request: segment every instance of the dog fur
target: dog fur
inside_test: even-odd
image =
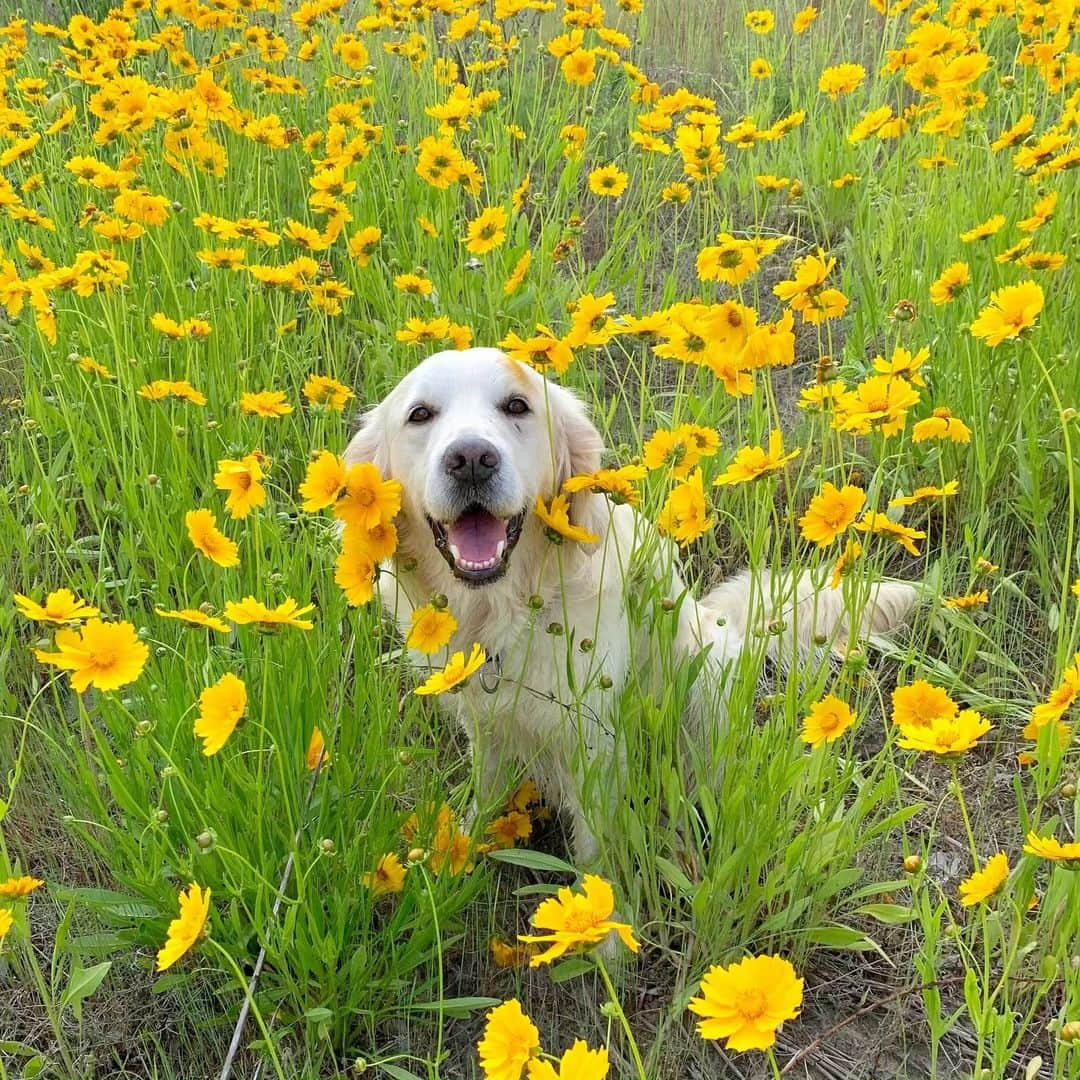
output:
[[[572,815],[575,859],[583,866],[596,859],[609,807],[595,792],[615,790],[602,776],[621,762],[616,706],[632,672],[646,669],[655,645],[644,622],[630,618],[629,597],[651,591],[675,601],[675,651],[688,659],[705,652],[704,689],[689,737],[700,737],[700,725],[724,723],[724,682],[751,637],[774,658],[806,656],[824,641],[841,651],[848,636],[880,634],[901,623],[917,597],[911,585],[881,582],[860,614],[861,626],[849,628],[839,592],[816,590],[808,578],[761,569],[743,571],[697,600],[682,581],[677,549],[633,508],[586,491],[571,497],[570,520],[600,537],[596,544],[552,543],[532,510],[538,496],[548,501],[570,476],[599,470],[604,442],[575,394],[492,348],[438,352],[415,367],[365,418],[345,454],[347,463],[371,462],[403,485],[398,551],[378,583],[384,607],[407,635],[413,610],[443,594],[458,624],[449,648],[467,653],[477,641],[490,661],[459,693],[440,695],[438,702],[458,719],[472,747],[477,806],[489,810],[525,770],[547,797]],[[471,502],[502,521],[524,514],[519,540],[490,581],[464,581],[435,542],[440,529]],[[459,483],[446,464],[456,465],[453,448],[478,442],[494,448],[486,460],[499,460],[492,476],[480,485]],[[427,666],[427,657],[415,654],[417,667]]]

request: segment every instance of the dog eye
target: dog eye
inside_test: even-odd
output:
[[[419,405],[412,409],[408,417],[408,423],[413,424],[422,424],[427,422],[432,419],[433,413],[427,406]]]
[[[507,401],[503,407],[504,411],[508,414],[518,416],[527,414],[531,411],[528,403],[524,398],[518,397],[512,397]]]

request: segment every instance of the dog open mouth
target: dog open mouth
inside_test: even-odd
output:
[[[525,515],[524,510],[508,519],[500,519],[479,505],[472,505],[451,523],[443,524],[429,517],[428,521],[434,536],[436,546],[457,578],[471,585],[487,584],[500,578],[507,568],[509,557],[520,537]]]

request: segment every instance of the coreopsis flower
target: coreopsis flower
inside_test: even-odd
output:
[[[21,594],[14,594],[13,598],[19,613],[26,618],[36,621],[59,623],[79,622],[91,618],[100,614],[99,610],[76,597],[71,590],[64,588],[48,594],[44,603],[40,604]]]
[[[572,349],[566,341],[557,337],[547,326],[537,324],[538,334],[528,339],[521,339],[515,332],[510,332],[498,344],[510,359],[525,363],[541,372],[550,366],[559,375],[567,370],[575,358]]]
[[[398,893],[403,890],[406,873],[406,868],[395,853],[387,853],[382,856],[373,872],[363,874],[361,878],[361,884],[370,891],[372,896],[376,898],[387,894]]]
[[[986,605],[989,600],[989,593],[985,590],[980,590],[965,595],[943,599],[944,606],[951,609],[966,610]]]
[[[842,95],[852,93],[863,81],[866,75],[866,70],[862,65],[851,63],[842,63],[825,69],[819,78],[818,85],[820,92],[828,94],[832,100],[836,100]]]
[[[168,928],[166,942],[157,954],[156,971],[166,971],[194,947],[203,935],[209,915],[211,891],[208,887],[205,891],[196,883],[192,883],[187,890],[179,894],[179,916],[171,922]]]
[[[483,255],[502,245],[506,241],[507,212],[501,207],[495,206],[483,210],[478,217],[469,222],[463,242],[470,253],[476,255]]]
[[[929,358],[929,349],[925,347],[914,353],[901,346],[897,346],[889,360],[885,360],[883,356],[876,356],[873,361],[873,369],[880,374],[895,377],[902,377],[915,386],[925,387],[926,385],[920,370]]]
[[[480,1063],[485,1080],[520,1080],[522,1070],[539,1051],[539,1031],[524,1013],[517,999],[511,999],[489,1011],[487,1016],[483,1035],[477,1046]]]
[[[888,504],[889,508],[898,507],[907,507],[932,498],[943,498],[955,496],[959,491],[959,481],[952,480],[941,486],[928,485],[917,488],[909,495],[896,497],[890,500]]]
[[[561,63],[561,70],[566,81],[572,85],[586,86],[596,79],[596,51],[579,48],[565,56]]]
[[[315,512],[333,504],[345,489],[348,473],[344,459],[328,451],[323,451],[308,466],[305,479],[299,487],[299,494],[303,497],[302,509],[308,512]]]
[[[782,433],[778,428],[771,431],[768,452],[760,447],[746,447],[737,452],[733,461],[722,474],[713,481],[718,486],[749,482],[781,469],[785,464],[798,456],[801,452],[800,447],[784,455]]]
[[[831,693],[811,706],[808,714],[803,720],[802,740],[815,748],[821,744],[839,739],[855,722],[856,718],[849,705]]]
[[[930,417],[916,423],[912,430],[912,442],[917,443],[932,439],[949,439],[958,443],[969,443],[971,439],[971,430],[963,421],[953,416],[947,407],[935,408]]]
[[[795,34],[802,34],[807,30],[817,17],[819,13],[818,8],[811,4],[797,12],[794,17],[792,29]]]
[[[467,679],[486,663],[486,655],[480,644],[474,643],[469,657],[466,662],[464,652],[456,652],[442,671],[435,672],[420,686],[415,689],[414,693],[423,696],[439,694],[455,689],[463,685]]]
[[[775,15],[770,9],[757,9],[749,11],[745,14],[744,21],[746,27],[755,33],[764,35],[770,33],[775,25]]]
[[[953,718],[959,713],[959,707],[944,689],[934,686],[927,681],[919,679],[908,685],[896,688],[892,694],[893,711],[892,716],[892,724],[906,728],[929,726],[932,721],[938,718]]]
[[[1033,326],[1044,305],[1044,294],[1042,289],[1035,281],[1026,281],[1014,286],[1006,286],[992,293],[990,303],[970,326],[972,336],[985,340],[987,345],[993,347],[1008,339],[1016,339],[1027,329]]]
[[[959,294],[970,282],[971,278],[968,264],[958,260],[946,268],[930,287],[930,299],[936,305],[943,305],[954,300]]]
[[[769,61],[762,57],[758,57],[749,62],[748,72],[752,78],[764,80],[770,78],[773,73],[773,68]]]
[[[512,295],[522,284],[531,263],[532,257],[531,251],[526,251],[517,261],[503,287],[504,295]]]
[[[959,885],[959,893],[961,904],[967,907],[987,901],[999,891],[1007,878],[1009,873],[1008,859],[1005,853],[999,852],[990,858],[982,869],[976,871]]]
[[[875,375],[867,378],[838,398],[832,426],[837,430],[863,436],[873,431],[880,431],[885,437],[896,434],[905,428],[908,409],[919,403],[920,395],[906,379],[891,375]]]
[[[285,391],[268,391],[242,393],[239,403],[240,410],[246,414],[275,419],[283,417],[293,411],[293,406],[285,401]]]
[[[608,1050],[604,1047],[591,1051],[584,1040],[578,1039],[569,1050],[564,1053],[558,1063],[558,1072],[550,1060],[532,1059],[527,1063],[527,1080],[605,1080],[610,1069]]]
[[[823,486],[821,492],[812,499],[806,512],[799,520],[802,538],[824,547],[833,542],[852,524],[865,503],[865,492],[857,486],[847,485],[840,489],[827,481]]]
[[[536,946],[524,945],[513,945],[497,937],[492,937],[489,943],[493,963],[499,968],[519,968],[524,966],[536,951]]]
[[[88,356],[84,356],[78,360],[77,365],[82,371],[88,374],[92,374],[102,379],[111,380],[115,377],[106,366]]]
[[[346,473],[344,490],[334,507],[334,515],[347,524],[365,531],[373,529],[381,523],[391,521],[401,510],[402,490],[401,483],[394,479],[383,480],[379,468],[371,463],[362,463],[351,466]]]
[[[320,406],[333,411],[343,411],[346,402],[355,396],[354,392],[347,386],[329,376],[321,375],[312,375],[307,378],[302,388],[302,393],[310,404]]]
[[[703,482],[700,468],[695,468],[685,480],[676,485],[668,495],[657,519],[657,525],[660,531],[674,538],[681,546],[685,546],[699,538],[713,526],[714,519],[707,516],[708,510],[703,489]]]
[[[19,900],[23,899],[35,890],[44,884],[43,880],[24,875],[17,878],[12,877],[0,883],[0,898],[8,900]]]
[[[534,512],[544,525],[549,538],[558,541],[565,539],[578,543],[596,543],[601,538],[580,526],[573,525],[569,519],[569,498],[564,495],[554,495],[548,505],[538,495],[534,508]]]
[[[222,459],[217,462],[218,471],[212,479],[216,487],[229,493],[225,505],[233,519],[241,519],[247,516],[252,510],[265,504],[266,500],[266,491],[261,482],[263,475],[260,453],[252,453],[239,460]]]
[[[863,549],[860,542],[848,539],[845,544],[844,548],[834,565],[830,578],[829,587],[833,590],[839,587],[844,575],[850,568],[856,559],[860,557]]]
[[[896,542],[913,556],[919,556],[920,552],[913,541],[926,538],[926,533],[903,525],[890,519],[884,514],[874,511],[868,511],[861,520],[854,523],[854,528],[863,532],[886,536]]]
[[[1024,729],[1023,734],[1025,738],[1038,740],[1041,728],[1050,723],[1058,722],[1080,697],[1080,653],[1076,653],[1072,664],[1065,668],[1060,681],[1050,693],[1047,700],[1035,706],[1031,719]]]
[[[313,602],[301,607],[295,599],[288,598],[272,610],[251,596],[247,596],[241,602],[227,601],[225,605],[225,617],[238,625],[253,625],[262,630],[275,630],[284,626],[292,626],[298,629],[309,630],[313,629],[313,623],[300,617],[315,609]]]
[[[1025,853],[1056,862],[1072,863],[1080,866],[1080,843],[1076,842],[1061,843],[1055,836],[1041,837],[1034,831],[1030,831],[1027,835],[1023,849]]]
[[[991,730],[992,725],[975,710],[966,709],[953,716],[933,716],[926,724],[899,725],[901,734],[898,744],[902,748],[931,753],[942,756],[960,754],[974,747],[982,736]]]
[[[203,508],[187,512],[185,522],[189,538],[198,552],[218,565],[227,568],[239,566],[238,544],[231,540],[217,528],[215,515],[208,509]]]
[[[485,831],[485,835],[490,836],[495,848],[512,848],[518,840],[525,840],[529,838],[532,832],[532,822],[528,813],[517,811],[510,811],[494,820]]]
[[[247,694],[244,682],[232,673],[227,673],[213,685],[204,689],[199,697],[199,713],[194,722],[194,735],[203,740],[203,756],[212,756],[220,751],[242,718],[247,706]]]
[[[432,282],[426,278],[416,274],[407,273],[398,275],[393,280],[394,287],[403,292],[420,296],[429,296],[433,291],[434,287]]]
[[[794,265],[795,277],[777,283],[773,288],[774,294],[801,314],[804,322],[817,325],[828,319],[841,317],[846,309],[849,300],[839,290],[825,287],[825,281],[835,266],[836,258],[826,258],[822,252],[800,258]]]
[[[39,661],[71,672],[72,688],[81,693],[92,686],[102,691],[116,689],[135,681],[141,673],[149,656],[149,648],[138,639],[134,627],[128,622],[106,623],[93,617],[79,630],[64,629],[58,631],[55,638],[56,654],[35,649],[35,656]]]
[[[995,235],[1003,226],[1006,220],[1005,215],[997,214],[959,235],[959,239],[966,244]]]
[[[522,942],[548,945],[547,949],[530,959],[530,968],[557,960],[570,950],[590,950],[608,938],[613,931],[631,951],[637,952],[639,947],[630,925],[612,921],[610,917],[614,910],[614,894],[610,884],[596,875],[585,874],[581,893],[575,893],[569,888],[560,888],[556,898],[549,898],[540,904],[530,921],[534,927],[552,932],[544,935],[518,935]]]
[[[621,196],[627,188],[629,180],[628,174],[613,164],[609,164],[591,171],[588,178],[588,185],[591,192],[599,196],[616,197]]]
[[[198,406],[204,406],[207,402],[207,398],[186,380],[171,381],[167,380],[156,380],[141,387],[138,391],[138,395],[149,400],[160,400],[170,397],[180,398]]]
[[[448,608],[429,604],[412,610],[410,631],[406,641],[406,647],[431,655],[436,653],[448,644],[458,626],[456,619]]]
[[[183,609],[176,611],[169,611],[155,607],[154,611],[158,616],[181,621],[188,625],[210,629],[222,633],[229,633],[230,629],[227,623],[221,619],[210,615],[198,609]]]
[[[718,245],[706,247],[698,254],[696,265],[699,278],[703,281],[720,281],[733,285],[739,284],[758,271],[760,264],[758,253],[752,241],[740,240],[727,233],[720,233]]]
[[[633,485],[647,475],[647,470],[644,466],[631,465],[613,469],[601,469],[594,473],[577,475],[569,478],[563,483],[563,491],[571,495],[586,490],[596,494],[604,494],[610,497],[613,503],[636,505],[640,500],[639,493]]]
[[[348,252],[361,268],[368,266],[371,257],[382,236],[382,230],[376,226],[370,226],[359,229],[350,239],[348,245]]]
[[[315,770],[320,764],[324,767],[328,766],[331,761],[330,753],[325,744],[324,737],[319,727],[315,724],[305,754],[305,764],[309,771]]]
[[[1055,211],[1060,197],[1057,192],[1052,192],[1038,200],[1034,205],[1032,215],[1017,222],[1017,227],[1022,231],[1030,233],[1035,231],[1049,220]]]
[[[727,967],[717,965],[710,968],[701,982],[700,995],[689,1002],[688,1009],[702,1018],[697,1025],[698,1034],[705,1039],[726,1039],[725,1048],[737,1052],[768,1049],[775,1044],[777,1030],[785,1021],[798,1018],[803,998],[803,983],[788,960],[778,956],[769,955],[745,958]]]

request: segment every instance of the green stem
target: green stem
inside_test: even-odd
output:
[[[620,1003],[611,979],[602,960],[598,955],[594,954],[593,958],[606,988],[610,1000],[624,1032],[635,1066],[639,1080],[648,1080],[642,1059],[628,1021]]]

